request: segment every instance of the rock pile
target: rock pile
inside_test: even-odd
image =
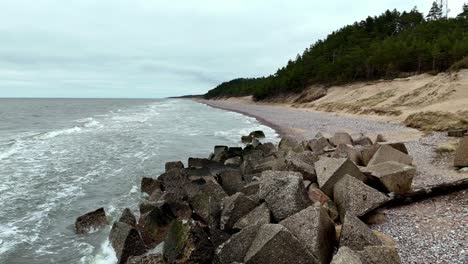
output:
[[[180,162],[170,162],[166,164],[166,171],[157,178],[142,178],[141,189],[149,198],[140,204],[140,213],[137,219],[127,208],[112,228],[110,240],[116,252],[120,263],[215,263],[220,264],[243,263],[336,263],[401,263],[396,248],[368,227],[361,219],[390,200],[389,193],[402,193],[410,191],[415,169],[403,143],[384,143],[381,136],[376,144],[363,135],[354,138],[346,133],[338,133],[329,138],[321,134],[309,141],[299,142],[289,138],[283,138],[277,147],[270,143],[249,144],[243,148],[216,146],[208,159],[190,157],[187,168]],[[154,249],[162,247],[162,252]]]

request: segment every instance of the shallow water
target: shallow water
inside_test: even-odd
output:
[[[216,144],[239,145],[240,136],[257,129],[265,130],[269,140],[278,140],[275,131],[260,124],[256,120],[239,114],[211,108],[191,101],[180,100],[58,99],[0,99],[0,205],[0,263],[115,263],[115,256],[108,244],[109,227],[87,235],[75,235],[73,231],[74,220],[80,215],[104,206],[110,218],[117,218],[125,206],[135,210],[140,199],[139,183],[142,176],[156,177],[162,172],[165,162],[171,160],[186,160],[191,156],[206,157]]]

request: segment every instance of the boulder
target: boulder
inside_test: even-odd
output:
[[[303,179],[313,182],[317,181],[316,171],[315,173],[314,163],[319,160],[318,156],[313,153],[314,152],[309,151],[305,151],[300,153],[290,152],[286,155],[285,160],[288,170],[293,171],[299,172],[303,175]]]
[[[408,165],[412,165],[413,158],[408,155],[388,145],[381,145],[373,156],[372,158],[367,165],[368,166],[376,165],[376,164],[389,161],[393,161]]]
[[[236,193],[241,191],[245,183],[243,179],[242,174],[240,171],[227,171],[220,173],[220,174],[218,178],[220,184],[228,195],[232,195]]]
[[[460,143],[455,155],[454,166],[457,167],[468,167],[468,136],[464,136],[460,141]]]
[[[317,188],[314,186],[310,186],[307,191],[308,192],[308,196],[312,203],[320,203],[321,205],[325,203],[330,200],[330,197],[329,197],[318,188]]]
[[[272,157],[271,160],[266,161],[262,160],[261,164],[256,165],[252,171],[252,173],[262,173],[262,172],[271,170],[278,171],[286,171],[289,169],[285,159],[283,158],[276,158]]]
[[[330,140],[330,141],[333,145],[337,146],[341,144],[350,145],[354,145],[352,137],[347,133],[345,132],[337,132],[339,133],[335,133],[333,137]]]
[[[150,178],[144,177],[143,176],[141,183],[141,192],[148,193],[146,194],[151,195],[153,192],[157,190],[161,190],[161,182],[158,180]]]
[[[361,148],[360,151],[360,153],[362,165],[367,166],[370,161],[379,148],[381,146],[376,144],[374,145],[366,146]]]
[[[249,136],[241,136],[241,142],[245,144],[251,143],[253,139],[253,137]]]
[[[184,199],[184,197],[179,194],[170,192],[165,192],[161,197],[156,203],[157,206],[161,208],[166,208],[171,211],[172,215],[179,219],[189,219],[191,218],[192,210],[190,206]]]
[[[222,244],[216,249],[215,261],[214,263],[226,264],[230,264],[234,262],[243,262],[245,256],[251,245],[253,241],[256,237],[259,229],[261,225],[251,225],[243,229],[238,233],[234,234],[232,237]]]
[[[156,245],[160,243],[164,240],[169,229],[170,225],[176,218],[171,209],[166,206],[157,206],[152,210],[148,213],[141,216],[139,225],[140,227],[142,237],[145,242],[145,244],[151,247]]]
[[[353,139],[354,145],[363,146],[369,146],[373,144],[371,139],[369,137],[362,135],[361,136],[355,139]]]
[[[208,236],[199,225],[191,221],[182,221],[178,220],[173,222],[164,242],[163,253],[164,259],[166,263],[188,263],[192,264],[205,263],[211,263],[214,255],[214,247]]]
[[[367,246],[378,246],[382,244],[382,243],[379,239],[372,231],[368,226],[351,213],[346,213],[344,219],[341,232],[340,239],[339,243],[341,247],[345,246],[350,248],[356,251],[363,250]]]
[[[280,141],[278,147],[281,150],[292,151],[297,152],[301,152],[305,150],[302,144],[296,140],[290,137],[283,137]]]
[[[449,138],[450,137],[458,137],[460,138],[465,136],[466,133],[467,135],[468,130],[466,129],[459,129],[455,130],[449,130],[447,134]]]
[[[262,173],[262,176],[260,181],[259,198],[265,201],[273,216],[276,221],[280,221],[306,208],[310,204],[303,182],[301,173],[293,172],[267,171]]]
[[[263,131],[259,130],[255,131],[254,131],[249,134],[249,136],[256,138],[264,138],[266,137]]]
[[[345,175],[349,175],[354,177],[359,180],[364,181],[366,180],[366,177],[352,161],[348,159],[339,159],[322,157],[319,161],[315,163],[315,166],[317,174],[317,179],[320,189],[326,194],[332,198],[333,192],[333,186]]]
[[[339,144],[336,148],[334,153],[333,153],[331,157],[334,158],[348,158],[354,163],[357,165],[361,165],[362,163],[361,151],[360,151],[349,145],[341,144]]]
[[[187,195],[186,191],[184,187],[186,184],[190,183],[190,180],[188,174],[186,170],[180,170],[174,169],[159,175],[158,179],[161,183],[161,189],[166,192],[176,193],[177,194],[183,197],[186,197]]]
[[[333,149],[333,147],[330,143],[327,138],[323,137],[320,137],[309,141],[308,147],[315,153],[319,155],[323,153],[332,149]]]
[[[383,135],[382,134],[378,134],[376,137],[375,142],[374,140],[375,144],[382,142],[386,142],[387,141]]]
[[[335,256],[333,258],[331,264],[362,264],[361,260],[359,255],[349,248],[345,246],[341,246]]]
[[[165,165],[165,171],[168,171],[174,169],[182,169],[184,168],[184,164],[180,161],[175,161],[171,162],[167,162]]]
[[[367,246],[361,251],[356,252],[360,257],[362,264],[401,264],[401,260],[398,254],[396,247],[382,246]]]
[[[311,206],[293,215],[280,222],[280,224],[290,231],[301,243],[307,249],[318,259],[321,264],[329,264],[334,249],[335,231],[334,224],[328,215],[325,209],[320,206]]]
[[[155,190],[154,190],[148,198],[148,201],[156,201],[160,199],[160,198],[164,193],[161,189],[157,189]]]
[[[129,264],[164,264],[164,261],[162,256],[158,254],[144,254],[146,255],[137,256],[133,256],[129,257],[126,263]]]
[[[156,201],[152,201],[144,200],[139,204],[139,209],[140,215],[143,215],[151,211],[155,208],[157,207]]]
[[[233,165],[240,166],[242,162],[242,158],[239,156],[231,158],[230,158],[225,161],[224,164],[227,165]]]
[[[336,204],[342,219],[343,219],[344,215],[350,213],[359,217],[363,216],[368,213],[390,200],[390,198],[380,192],[365,184],[361,181],[346,174],[340,181],[335,184],[334,189],[334,201]]]
[[[401,142],[385,142],[381,143],[377,143],[377,145],[382,146],[386,145],[391,147],[397,150],[406,154],[409,154],[409,152],[405,144]]]
[[[264,203],[259,206],[255,208],[246,215],[236,222],[233,228],[234,229],[238,229],[240,230],[246,228],[247,226],[261,224],[268,224],[271,222],[271,218],[270,211],[266,205],[265,203]]]
[[[193,213],[198,216],[196,217],[211,226],[219,227],[219,222],[221,211],[221,202],[227,195],[223,189],[220,185],[214,182],[208,182],[201,187],[199,192],[195,195],[189,199],[190,204],[193,210]]]
[[[119,218],[119,222],[122,222],[134,227],[136,226],[136,219],[134,215],[130,209],[126,207],[122,213],[121,217]]]
[[[416,169],[415,167],[393,161],[389,161],[380,163],[367,167],[367,171],[374,177],[378,178],[381,183],[385,186],[387,190],[394,193],[401,194],[411,191],[411,187],[413,179],[416,174]]]
[[[119,222],[115,222],[112,227],[109,238],[111,244],[116,254],[119,264],[126,263],[128,258],[131,256],[137,256],[141,255],[146,252],[146,247],[138,231],[133,227],[125,223]]]
[[[188,167],[191,168],[201,168],[206,167],[210,165],[216,164],[220,164],[218,162],[203,158],[194,158],[190,157],[188,160]]]
[[[259,151],[264,155],[262,156],[266,156],[270,155],[276,151],[276,147],[273,143],[269,142],[256,146],[255,150]]]
[[[281,225],[275,224],[267,224],[260,227],[257,234],[244,258],[244,263],[249,264],[269,264],[273,263],[278,264],[292,264],[290,263],[301,264],[310,263],[312,264],[319,263],[317,259],[306,249],[302,242],[301,242],[290,233],[286,228]]]
[[[322,204],[322,206],[327,212],[332,221],[336,222],[337,221],[339,217],[339,213],[335,203],[331,200],[329,200]]]
[[[242,188],[241,192],[247,196],[256,195],[258,193],[260,185],[260,182],[254,181],[256,182],[252,182],[246,185]]]
[[[90,212],[77,218],[75,222],[75,232],[78,234],[84,234],[107,225],[108,223],[106,215],[104,208],[100,208],[92,212]]]
[[[228,150],[228,146],[218,145],[214,147],[214,152],[213,152],[215,156],[219,154]]]
[[[251,199],[246,196],[242,193],[239,192],[231,196],[224,198],[222,202],[222,209],[220,223],[221,230],[231,230],[236,222],[238,221],[256,207],[256,203]]]

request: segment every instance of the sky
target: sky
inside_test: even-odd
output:
[[[427,0],[381,0],[377,1],[355,0],[333,0],[323,1],[299,0],[82,0],[0,0],[0,97],[56,97],[79,98],[159,98],[179,95],[204,93],[222,82],[241,77],[257,77],[271,74],[313,43],[345,25],[382,13],[387,9],[410,10],[415,6],[426,15],[433,1]],[[464,0],[449,0],[450,16],[460,13]]]

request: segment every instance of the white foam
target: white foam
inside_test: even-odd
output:
[[[110,241],[107,239],[101,246],[101,247],[98,253],[90,263],[97,264],[113,264],[117,263],[118,259],[117,260],[116,254],[114,250],[110,244]]]
[[[137,186],[135,184],[130,191],[129,194],[133,194],[138,192],[139,190]]]
[[[75,127],[67,129],[58,130],[45,133],[38,136],[38,138],[43,139],[48,139],[58,137],[56,136],[71,134],[75,133],[79,133],[83,131],[82,128],[75,126]]]

